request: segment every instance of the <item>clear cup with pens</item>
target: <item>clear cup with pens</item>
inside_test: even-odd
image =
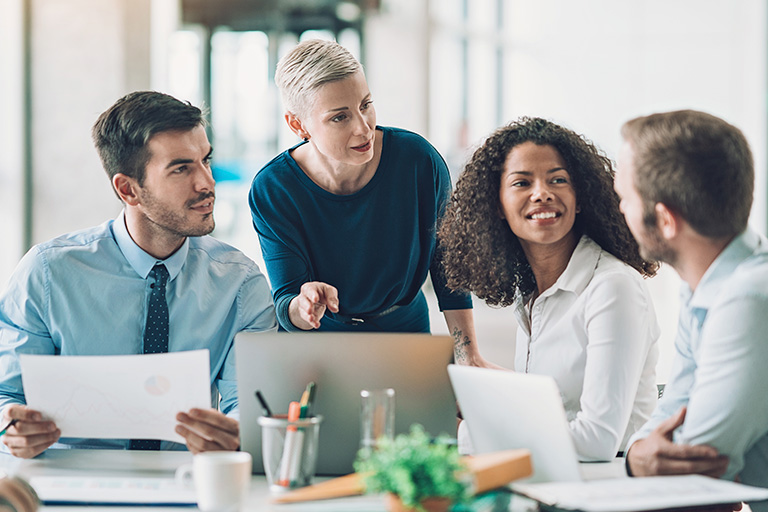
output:
[[[310,383],[300,402],[291,402],[288,415],[266,415],[259,418],[258,422],[262,429],[262,453],[265,472],[271,493],[280,493],[297,488],[310,485],[316,469],[319,429],[323,416],[310,414],[314,392],[314,383]],[[265,406],[265,412],[270,410]]]

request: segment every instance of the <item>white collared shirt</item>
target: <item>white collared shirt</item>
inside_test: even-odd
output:
[[[519,326],[516,339],[515,371],[553,376],[559,387],[575,446],[581,460],[610,460],[624,447],[629,437],[647,421],[656,404],[656,365],[659,353],[656,344],[660,332],[650,296],[641,276],[638,272],[602,249],[588,237],[582,236],[566,269],[553,285],[530,303],[518,294],[514,308]]]

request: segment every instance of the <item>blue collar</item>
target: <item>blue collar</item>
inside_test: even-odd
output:
[[[690,289],[684,282],[684,294],[683,299],[691,308],[708,310],[711,305],[716,301],[721,291],[722,282],[728,279],[738,266],[761,246],[761,237],[749,227],[744,232],[733,239],[717,257],[708,268],[695,289],[692,293]]]
[[[184,242],[180,248],[170,256],[164,260],[159,260],[148,254],[135,243],[128,231],[125,222],[125,211],[123,210],[112,224],[112,230],[114,238],[119,248],[126,259],[131,266],[143,280],[147,278],[149,273],[156,263],[161,263],[165,265],[172,281],[179,274],[188,254],[189,246],[189,238],[186,238]]]

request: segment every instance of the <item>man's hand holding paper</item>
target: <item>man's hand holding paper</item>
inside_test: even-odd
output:
[[[175,416],[180,424],[176,426],[176,432],[185,439],[188,449],[195,454],[205,451],[218,450],[235,450],[240,446],[239,431],[239,422],[226,416],[220,412],[212,409],[200,409],[194,408],[187,412],[180,412]]]
[[[184,430],[177,431],[178,422],[185,423],[187,418],[195,418],[196,423],[189,425],[204,436],[217,429],[232,432],[231,422],[238,423],[211,409],[209,355],[207,350],[147,355],[103,356],[44,356],[22,355],[21,362],[25,394],[29,408],[14,405],[6,408],[5,415],[20,421],[9,429],[5,441],[7,445],[17,447],[14,455],[31,457],[43,451],[60,437],[103,439],[158,439],[187,443],[193,451],[207,448]],[[219,449],[226,449],[231,442],[230,436],[211,435],[211,443],[220,440]],[[185,419],[177,420],[177,414]]]

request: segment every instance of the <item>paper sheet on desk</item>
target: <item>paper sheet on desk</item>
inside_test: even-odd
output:
[[[20,355],[23,384],[28,407],[37,410],[54,421],[62,433],[62,437],[137,439],[163,439],[184,443],[183,438],[174,432],[176,413],[194,408],[211,408],[209,350],[192,351],[145,355],[101,356],[68,356]]]
[[[565,510],[577,510],[587,512],[630,512],[666,509],[756,501],[768,499],[768,489],[753,487],[699,475],[676,475],[674,476],[631,478],[616,478],[583,482],[519,483],[509,484],[513,491],[527,496],[544,504]]]

